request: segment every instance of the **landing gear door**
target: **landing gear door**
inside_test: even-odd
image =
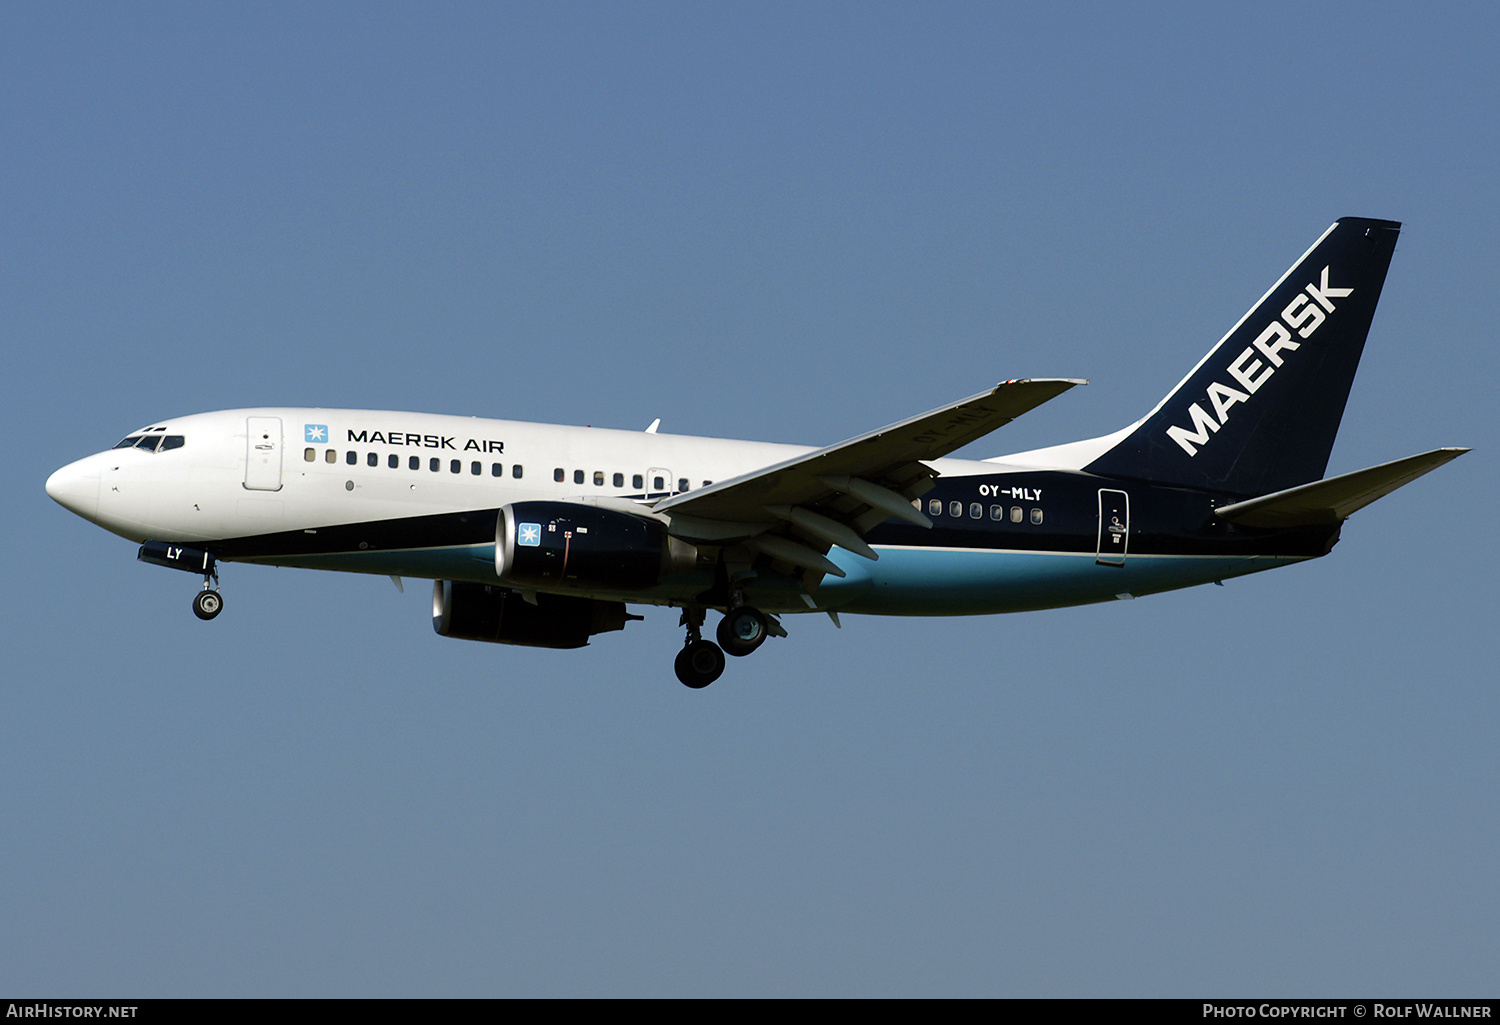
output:
[[[1097,564],[1113,566],[1124,566],[1126,558],[1129,532],[1129,506],[1127,493],[1116,490],[1102,489],[1098,491],[1099,503],[1099,524],[1096,559]]]
[[[244,486],[247,490],[278,491],[282,488],[282,427],[280,418],[270,417],[248,417],[247,422],[247,451]]]

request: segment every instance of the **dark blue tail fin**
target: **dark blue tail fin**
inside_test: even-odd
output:
[[[1399,233],[1399,222],[1344,217],[1335,223],[1160,404],[1123,439],[1084,468],[1103,475],[1154,480],[1255,497],[1322,478]]]

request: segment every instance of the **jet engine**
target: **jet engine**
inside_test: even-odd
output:
[[[502,582],[516,586],[547,589],[572,588],[612,591],[626,591],[650,588],[667,575],[691,571],[696,565],[697,548],[671,536],[660,521],[613,510],[575,503],[538,501],[504,505],[497,520],[496,571]]]
[[[537,593],[534,605],[513,589],[487,584],[438,580],[433,583],[433,626],[439,635],[453,638],[548,648],[576,648],[588,645],[591,635],[623,629],[628,620],[644,618],[628,614],[624,603]]]

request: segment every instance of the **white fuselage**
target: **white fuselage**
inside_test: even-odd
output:
[[[594,499],[676,493],[684,480],[690,489],[810,451],[807,447],[419,413],[272,407],[203,413],[161,421],[144,430],[184,437],[185,444],[169,451],[112,448],[59,469],[48,489],[74,495],[75,511],[126,538],[198,542],[287,530],[498,507],[516,501]],[[269,439],[269,453],[248,426],[257,418],[278,422],[282,437]],[[307,441],[308,425],[327,428],[323,441]]]

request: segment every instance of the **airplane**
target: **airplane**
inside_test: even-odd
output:
[[[988,459],[952,459],[952,453],[1084,381],[1017,378],[965,399],[823,448],[657,433],[554,425],[405,412],[309,408],[235,409],[158,421],[50,475],[45,490],[69,511],[137,543],[139,560],[203,576],[193,612],[206,621],[220,613],[219,563],[244,562],[433,580],[432,624],[442,637],[566,649],[641,619],[627,605],[678,607],[686,641],[674,660],[677,677],[690,688],[704,688],[721,676],[728,656],[749,656],[797,613],[924,616],[1006,613],[1108,601],[1204,584],[1322,557],[1332,550],[1350,514],[1469,450],[1445,448],[1322,479],[1399,233],[1399,222],[1344,217],[1332,224],[1146,417],[1108,436]],[[720,614],[714,641],[702,636],[709,611]]]

